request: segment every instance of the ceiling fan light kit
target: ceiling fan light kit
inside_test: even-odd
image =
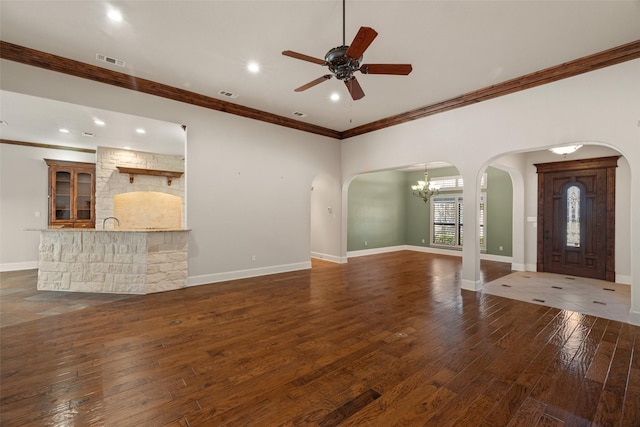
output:
[[[358,100],[366,96],[354,74],[357,71],[366,74],[407,75],[413,70],[411,64],[361,64],[365,50],[369,47],[378,34],[375,30],[369,27],[361,27],[350,46],[345,44],[345,27],[344,4],[343,0],[343,45],[330,49],[325,56],[324,60],[289,50],[282,51],[283,55],[328,67],[332,74],[327,74],[295,89],[296,92],[304,91],[334,77],[344,82],[353,100]]]

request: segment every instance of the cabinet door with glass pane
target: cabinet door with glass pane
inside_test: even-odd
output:
[[[49,226],[56,228],[95,228],[95,164],[91,163],[71,162],[45,159],[49,169]]]

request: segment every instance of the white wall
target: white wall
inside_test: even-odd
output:
[[[186,162],[187,202],[186,226],[192,230],[189,245],[189,284],[197,284],[310,267],[310,189],[315,176],[324,175],[340,183],[340,141],[156,97],[3,60],[0,64],[1,89],[188,125]],[[336,252],[328,255],[339,257],[340,226],[326,232],[328,252],[335,248]],[[3,216],[0,231],[10,233],[23,224]],[[11,158],[4,159],[6,145],[2,144],[3,152],[3,180],[2,205],[5,205],[4,162],[12,162]],[[340,212],[340,187],[335,185],[333,198],[337,201],[336,210]],[[19,260],[30,262],[37,260],[37,246],[31,255]],[[7,262],[2,251],[0,265]],[[29,169],[21,169],[24,175]]]
[[[37,148],[5,144],[0,145],[0,271],[30,269],[37,268],[39,237],[39,233],[35,231],[25,231],[47,228],[48,220],[48,168],[43,158],[84,162],[95,162],[95,154]]]
[[[341,217],[341,190],[339,178],[323,174],[314,179],[312,183],[311,196],[311,253],[312,257],[318,258],[340,263],[345,263],[346,259],[338,256],[340,252],[340,240],[334,237],[340,235]]]
[[[486,165],[505,154],[545,149],[552,146],[578,141],[590,141],[609,146],[626,156],[618,172],[624,175],[628,164],[628,195],[640,195],[640,59],[628,62],[455,110],[352,138],[343,142],[342,153],[342,168],[343,188],[357,174],[377,170],[397,168],[412,164],[442,161],[457,165],[466,183],[476,183],[465,188],[465,214],[477,218],[476,200],[479,176]],[[629,261],[640,259],[640,197],[629,197],[626,207],[622,195],[616,220],[625,221],[625,212],[629,212],[628,227],[618,224],[618,236],[623,244],[624,239],[619,233],[627,232],[629,236],[627,248],[616,246],[619,257],[615,260],[624,273],[627,263],[632,285],[632,321],[640,325],[640,263]],[[477,290],[479,281],[479,238],[474,242],[467,239],[463,254],[463,288]],[[535,260],[535,240],[526,231],[524,245],[526,264]],[[523,174],[527,201],[531,198],[530,172]],[[476,235],[477,224],[465,225],[465,235]],[[524,216],[535,216],[536,212],[527,208]],[[624,251],[629,254],[628,262],[623,256]],[[343,189],[343,206],[347,198]],[[343,242],[347,239],[343,230]],[[345,243],[341,251],[346,252]]]

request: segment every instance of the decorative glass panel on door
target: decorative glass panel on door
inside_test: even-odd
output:
[[[579,186],[573,185],[567,188],[566,198],[567,204],[567,221],[566,228],[567,232],[566,241],[566,246],[573,247],[580,247],[580,198],[581,192]]]

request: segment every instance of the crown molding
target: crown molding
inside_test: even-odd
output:
[[[340,133],[334,130],[296,120],[256,109],[235,104],[204,95],[138,77],[40,51],[0,40],[0,58],[24,64],[70,75],[152,95],[227,113],[286,127],[333,138],[340,139]]]
[[[550,83],[620,63],[640,58],[640,39],[632,42],[545,69],[528,74],[443,101],[362,125],[342,132],[232,103],[149,80],[144,79],[40,51],[6,42],[0,40],[0,58],[136,91],[273,124],[336,139],[346,139],[469,105]]]
[[[96,149],[89,149],[85,148],[56,145],[40,143],[2,139],[0,139],[0,144],[16,145],[37,148],[52,149],[72,151],[94,154],[96,153]]]
[[[578,75],[584,73],[635,59],[640,58],[640,40],[632,42],[555,66],[546,69],[521,76],[504,82],[471,92],[437,103],[392,116],[347,130],[341,133],[341,138],[344,139],[360,135],[414,120],[495,98]]]

